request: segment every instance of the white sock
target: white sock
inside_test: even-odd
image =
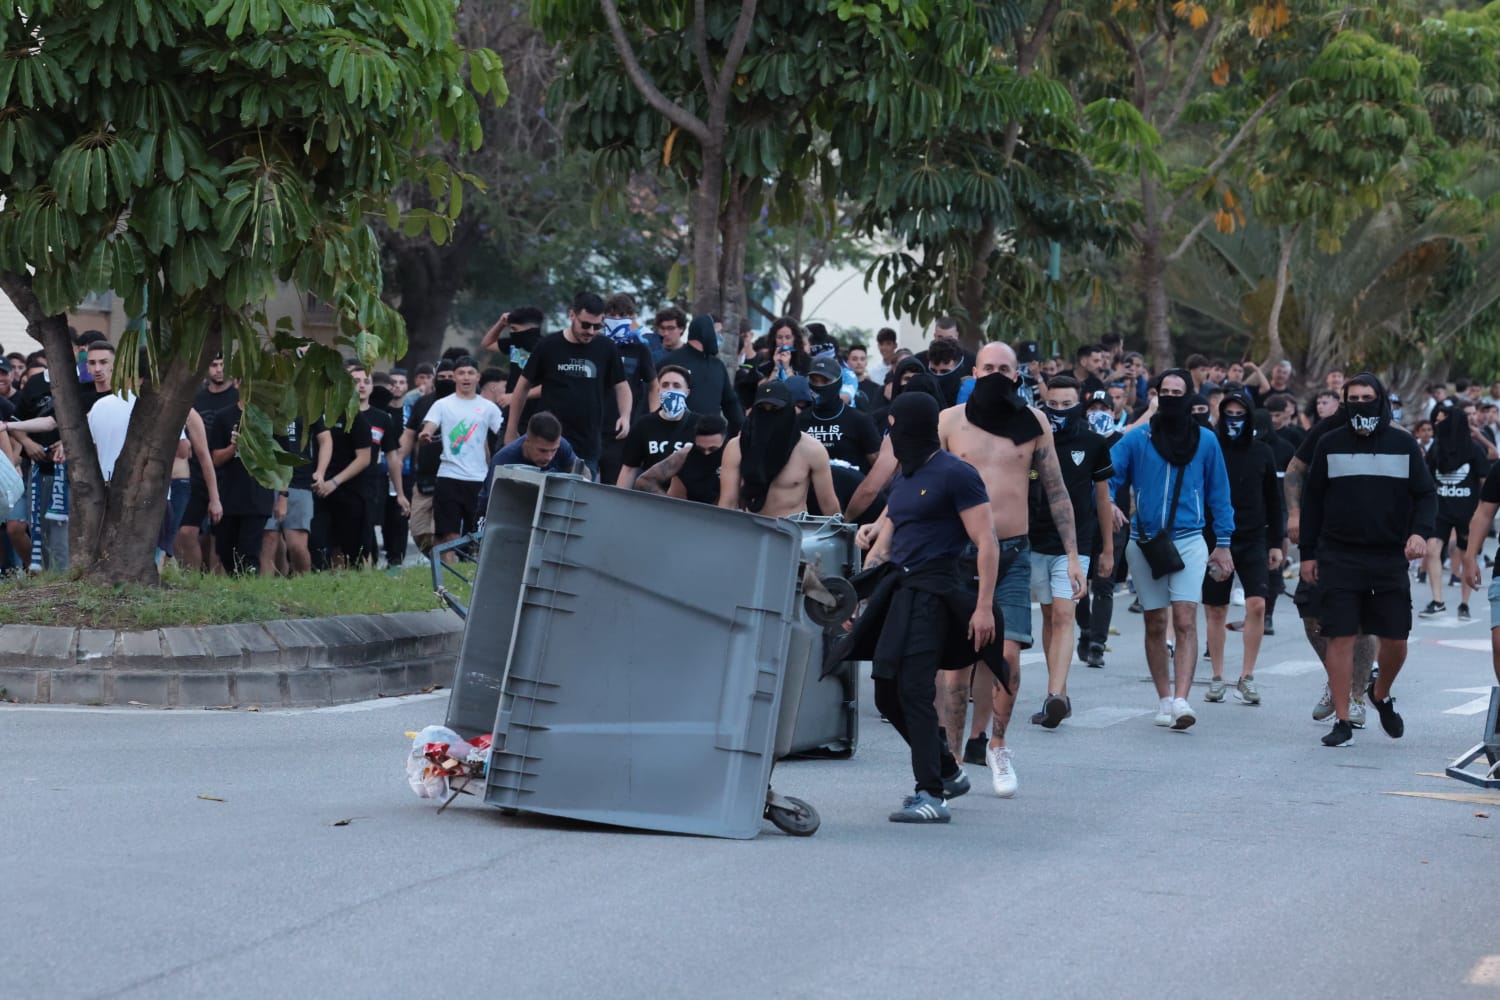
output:
[[[1165,697],[1160,700],[1160,711],[1163,713],[1171,713],[1173,706],[1173,699],[1170,697]]]

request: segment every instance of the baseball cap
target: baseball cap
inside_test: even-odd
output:
[[[842,374],[841,366],[834,355],[821,355],[813,358],[808,375],[818,375],[826,378],[833,383],[841,380]]]
[[[815,399],[807,376],[789,376],[784,382],[790,397],[794,403],[812,403]]]
[[[1097,405],[1101,405],[1113,409],[1113,401],[1108,391],[1102,390],[1097,390],[1088,394],[1085,403],[1087,409]]]
[[[755,405],[759,406],[763,404],[771,406],[776,409],[784,408],[792,402],[791,392],[783,382],[767,382],[758,387],[755,397]]]

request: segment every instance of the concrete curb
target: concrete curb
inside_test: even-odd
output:
[[[294,707],[326,705],[414,693],[435,685],[450,686],[465,623],[447,610],[376,615],[356,615],[142,631],[123,631],[31,625],[0,626],[0,689],[17,702],[38,704],[139,705],[154,707]]]

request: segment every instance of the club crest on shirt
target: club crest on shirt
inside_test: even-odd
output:
[[[1073,464],[1076,466],[1081,465],[1085,457],[1086,453],[1085,451],[1075,451],[1070,452]]]

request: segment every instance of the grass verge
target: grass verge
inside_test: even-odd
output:
[[[233,578],[181,572],[168,567],[160,586],[108,585],[47,574],[20,578],[0,584],[0,624],[38,624],[124,630],[266,621],[275,619],[430,610],[443,606],[433,592],[430,569],[415,566],[392,573],[382,570],[353,570],[309,574],[294,578],[254,577]]]

